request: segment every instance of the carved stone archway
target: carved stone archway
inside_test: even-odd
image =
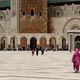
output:
[[[58,48],[61,50],[66,50],[67,48],[66,41],[65,37],[60,37],[59,40],[59,44]]]
[[[13,49],[17,49],[18,47],[18,38],[16,37],[11,37],[10,42],[10,48]]]
[[[69,20],[68,20],[64,26],[63,31],[63,33],[68,33],[66,32],[73,29],[73,26],[74,27],[78,27],[80,30],[80,18],[73,18]],[[76,28],[74,28],[74,29],[78,29]]]
[[[1,38],[1,49],[3,50],[8,48],[8,38],[4,36],[4,37]]]
[[[47,39],[45,37],[41,37],[40,40],[39,46],[42,48],[46,48],[47,44]]]
[[[37,39],[34,37],[33,36],[30,40],[30,49],[34,49],[37,48]]]
[[[23,51],[24,50],[27,48],[27,41],[26,37],[21,37],[20,42],[20,47]]]
[[[49,40],[49,45],[50,49],[55,49],[56,51],[56,41],[55,37],[51,37]]]

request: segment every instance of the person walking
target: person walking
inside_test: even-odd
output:
[[[41,54],[44,55],[44,48],[41,48]]]
[[[35,49],[32,49],[32,56],[34,56],[34,53]]]
[[[39,50],[40,49],[36,48],[36,54],[38,57]]]
[[[72,57],[73,68],[75,71],[75,73],[78,73],[79,71],[80,62],[80,58],[79,49],[77,48],[76,47],[75,52]]]

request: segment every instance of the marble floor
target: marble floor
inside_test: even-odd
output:
[[[46,52],[45,50],[44,55],[43,54],[42,56],[40,51],[38,56],[35,56],[37,55],[32,56],[31,51],[0,51],[0,80],[80,80],[80,73],[74,73],[74,71],[72,67],[71,56],[72,58],[72,53],[71,53],[67,51],[48,51]]]

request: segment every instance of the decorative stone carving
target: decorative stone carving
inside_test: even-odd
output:
[[[49,14],[52,18],[53,16],[56,17],[60,17],[64,15],[63,9],[61,7],[57,7],[56,5],[56,7],[50,6],[49,10]]]
[[[4,33],[4,30],[2,25],[0,23],[0,33]]]
[[[80,27],[75,25],[70,29],[73,30],[80,30]]]
[[[77,29],[75,28],[80,28],[80,18],[70,18],[72,19],[68,20],[64,26],[63,31],[65,34],[68,30]]]
[[[0,20],[5,20],[6,18],[5,12],[4,11],[0,11]]]
[[[74,11],[74,13],[76,16],[80,16],[80,6],[77,6]]]
[[[16,14],[16,0],[11,0],[11,6],[12,12],[12,16],[13,18]]]

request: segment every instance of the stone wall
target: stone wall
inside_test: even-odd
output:
[[[65,4],[65,5],[58,6],[54,6],[54,5],[49,6],[49,21],[50,19],[49,24],[50,25],[52,26],[48,26],[52,28],[51,32],[54,33],[64,33],[62,32],[66,33],[67,31],[72,29],[72,27],[79,27],[80,28],[79,22],[80,24],[80,18],[79,20],[80,16],[80,11],[79,13],[80,9],[79,5],[74,4],[70,5]]]
[[[32,0],[26,0],[25,3],[26,1],[26,5],[24,5],[24,1],[23,0],[21,0],[20,9],[20,33],[47,33],[47,0],[42,0],[42,4],[40,0],[36,0],[32,2],[34,3],[30,2]],[[32,10],[32,14],[31,12]]]
[[[66,45],[64,46],[68,45],[67,41],[68,43],[67,36],[68,35],[62,34],[32,34],[28,33],[30,34],[26,33],[28,34],[24,33],[26,34],[22,33],[18,33],[8,34],[3,33],[1,34],[0,35],[0,46],[1,48],[1,43],[3,43],[4,41],[2,40],[5,40],[5,47],[7,49],[9,45],[13,50],[13,42],[14,44],[16,49],[18,46],[18,45],[22,47],[24,46],[24,47],[28,48],[28,44],[30,46],[31,41],[32,37],[34,39],[36,39],[37,46],[40,47],[46,48],[46,47],[50,48],[49,47],[50,42],[52,45],[56,45],[54,47],[54,49],[57,49],[57,45],[60,46],[63,44],[58,44],[60,43],[58,42],[63,43],[61,42],[60,41],[60,38],[63,36],[64,37],[66,41]],[[13,41],[14,38],[15,42],[15,44]],[[52,41],[49,40],[52,39]],[[55,39],[55,43],[54,41]],[[24,41],[24,42],[23,43],[23,41]],[[35,45],[35,44],[34,43],[34,45]]]

